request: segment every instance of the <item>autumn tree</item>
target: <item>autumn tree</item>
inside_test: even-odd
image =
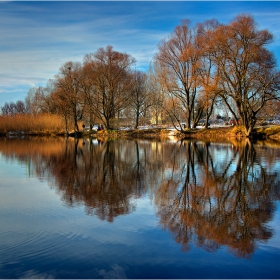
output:
[[[198,78],[199,52],[195,43],[196,30],[190,26],[190,21],[184,20],[181,25],[176,27],[172,34],[166,39],[161,41],[158,47],[159,50],[155,57],[155,61],[157,65],[157,73],[160,82],[163,88],[171,98],[171,102],[175,104],[179,104],[180,108],[184,110],[186,121],[186,127],[191,128],[191,120],[194,112],[194,108],[198,89]],[[177,115],[173,115],[174,118],[179,120]],[[170,115],[176,111],[169,111]],[[177,123],[181,126],[180,122]]]
[[[214,62],[214,58],[211,51],[212,47],[215,43],[213,39],[213,33],[220,25],[215,19],[197,24],[197,45],[200,52],[200,61],[199,68],[197,72],[201,88],[197,104],[198,112],[196,115],[196,119],[193,120],[195,126],[200,119],[202,115],[205,117],[205,128],[208,128],[209,119],[213,111],[215,103],[218,99],[218,95],[221,91],[218,85],[219,77],[219,73],[217,68]]]
[[[63,96],[65,93],[63,87],[57,87],[57,79],[49,79],[46,86],[38,88],[38,91],[33,92],[32,88],[31,90],[32,96],[28,95],[26,99],[27,104],[30,111],[38,110],[37,114],[38,113],[45,113],[60,116],[64,122],[65,127],[65,131],[69,131],[73,125],[70,124],[73,124],[72,113],[71,107],[67,105]],[[33,96],[36,96],[34,101]],[[41,102],[36,102],[38,100]]]
[[[55,90],[53,94],[53,98],[57,101],[57,104],[60,104],[62,110],[61,113],[65,116],[63,117],[71,118],[73,123],[74,129],[75,131],[79,131],[78,120],[82,118],[83,114],[83,99],[81,96],[81,81],[82,83],[81,76],[81,63],[66,62],[60,69],[60,73],[56,76],[55,81]]]
[[[81,88],[80,88],[84,102],[84,112],[83,116],[86,121],[90,124],[90,127],[94,124],[97,118],[97,108],[96,104],[98,104],[97,99],[97,95],[95,81],[95,63],[92,61],[87,61],[87,57],[86,55],[84,61],[83,66],[81,72]]]
[[[274,118],[280,115],[280,100],[272,100],[268,102],[267,102],[263,109],[261,111],[258,115],[258,119],[267,120],[269,118]]]
[[[58,108],[56,103],[57,99],[53,94],[55,92],[56,88],[55,89],[56,84],[54,83],[57,82],[53,79],[49,79],[46,85],[41,91],[40,100],[41,98],[40,106],[41,112],[49,113],[52,114],[56,114],[60,115]]]
[[[66,133],[67,132],[69,132],[74,126],[71,107],[67,106],[67,104],[65,101],[64,95],[65,93],[62,88],[57,88],[57,89],[51,92],[45,99],[45,103],[48,107],[50,113],[59,115],[63,119]]]
[[[273,39],[273,35],[266,30],[257,30],[255,21],[251,16],[245,15],[239,15],[229,24],[218,27],[213,34],[215,43],[212,49],[219,75],[220,80],[219,85],[223,92],[221,96],[235,118],[240,117],[245,129],[246,135],[250,136],[257,120],[256,116],[268,101],[275,99],[279,96],[280,74],[276,69],[276,62],[274,56],[266,47]],[[232,99],[235,103],[238,111],[238,115],[231,109],[230,102]]]
[[[127,54],[114,51],[112,46],[107,46],[106,49],[100,48],[96,53],[87,55],[86,59],[88,63],[92,63],[92,70],[94,74],[94,79],[95,95],[94,102],[95,110],[99,118],[103,120],[106,127],[110,129],[113,125],[114,120],[123,109],[129,105],[129,95],[131,87],[130,68],[135,62],[135,59],[131,56]]]

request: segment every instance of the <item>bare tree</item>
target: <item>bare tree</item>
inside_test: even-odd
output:
[[[161,84],[163,88],[169,95],[173,104],[178,104],[182,110],[184,110],[186,121],[186,127],[190,129],[192,116],[194,112],[195,101],[197,96],[198,84],[198,70],[200,57],[199,56],[199,52],[197,48],[195,39],[196,35],[195,29],[190,27],[190,21],[184,20],[181,25],[176,27],[174,31],[167,40],[163,40],[159,45],[159,51],[157,54],[155,59],[157,64],[157,73]],[[174,115],[174,116],[178,121],[179,117]],[[181,126],[180,122],[177,123]]]
[[[33,114],[33,115],[36,114],[44,112],[44,103],[45,97],[47,93],[46,89],[44,87],[40,86],[41,87],[36,87],[30,88],[25,99],[26,108],[28,113]]]
[[[11,110],[10,109],[10,104],[7,102],[5,102],[5,103],[1,108],[2,115],[10,115]]]
[[[144,116],[146,111],[149,106],[151,106],[151,97],[148,91],[147,79],[147,75],[146,74],[139,71],[134,71],[136,72],[132,74],[132,78],[133,82],[130,101],[131,103],[131,107],[135,114],[135,129],[137,129],[139,125],[139,121],[141,116]]]
[[[147,89],[151,106],[148,107],[146,113],[145,111],[145,115],[148,115],[150,118],[152,123],[156,125],[166,123],[167,120],[166,117],[164,105],[166,95],[158,78],[154,67],[155,65],[151,64],[149,70],[147,74]]]
[[[6,102],[1,108],[2,113],[3,115],[7,115],[12,116],[18,114],[24,114],[26,113],[26,109],[25,104],[23,101],[19,100],[15,103],[16,102],[9,102],[11,103]]]

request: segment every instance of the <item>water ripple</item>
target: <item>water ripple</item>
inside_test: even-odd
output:
[[[54,255],[54,252],[60,251],[64,247],[66,243],[74,239],[79,238],[80,235],[76,232],[72,232],[64,234],[53,233],[46,231],[38,231],[40,232],[35,232],[31,235],[8,232],[2,233],[1,238],[8,240],[13,240],[14,242],[0,248],[0,264],[8,264],[17,260],[24,258],[29,258],[36,259],[39,255],[40,257],[49,258]]]

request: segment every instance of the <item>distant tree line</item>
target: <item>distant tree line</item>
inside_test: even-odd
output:
[[[27,112],[26,106],[24,102],[19,100],[19,101],[15,102],[17,103],[13,102],[8,103],[6,102],[1,108],[2,114],[5,115],[9,115],[11,116],[17,114],[23,114]]]
[[[161,41],[158,46],[158,50],[147,72],[136,71],[136,61],[131,55],[113,50],[112,46],[101,48],[94,53],[85,55],[83,62],[67,62],[61,66],[57,75],[47,83],[46,87],[31,88],[28,93],[25,102],[21,101],[8,103],[1,107],[2,115],[25,114],[36,114],[49,113],[58,115],[63,118],[66,130],[79,130],[78,122],[81,120],[89,125],[101,123],[108,129],[116,128],[122,123],[133,124],[136,129],[142,123],[152,122],[156,124],[171,123],[183,132],[188,129],[197,125],[201,118],[205,118],[205,127],[215,111],[225,112],[243,125],[247,136],[250,136],[258,118],[263,114],[267,114],[273,109],[279,111],[279,103],[280,75],[273,53],[267,49],[267,45],[272,42],[273,36],[268,30],[257,30],[255,20],[249,15],[239,15],[228,24],[224,25],[212,20],[192,26],[188,20],[182,21],[167,38]]]

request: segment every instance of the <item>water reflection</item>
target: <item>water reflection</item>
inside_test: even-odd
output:
[[[28,166],[30,176],[33,174],[43,180],[48,180],[50,186],[55,189],[67,208],[85,204],[86,214],[98,216],[102,220],[113,222],[115,217],[131,213],[136,210],[135,198],[148,195],[153,203],[160,221],[160,226],[170,232],[175,241],[181,245],[183,251],[188,251],[193,242],[211,253],[224,245],[236,256],[249,258],[256,249],[256,241],[265,241],[272,237],[274,231],[266,225],[273,217],[276,201],[280,198],[279,181],[279,168],[280,148],[248,142],[239,143],[213,143],[188,141],[166,142],[121,140],[103,141],[95,139],[32,138],[30,139],[0,139],[0,152],[8,159],[16,160]]]
[[[263,167],[251,142],[247,141],[241,145],[229,147],[225,146],[215,146],[208,143],[185,143],[186,162],[173,169],[169,176],[158,189],[156,195],[156,202],[163,227],[169,229],[177,242],[182,244],[182,250],[189,250],[190,240],[194,240],[197,245],[213,252],[222,245],[227,245],[231,252],[240,257],[248,257],[254,252],[257,240],[266,240],[272,236],[272,230],[266,227],[266,223],[272,219],[275,203],[275,199],[279,199],[279,177],[277,172]]]

